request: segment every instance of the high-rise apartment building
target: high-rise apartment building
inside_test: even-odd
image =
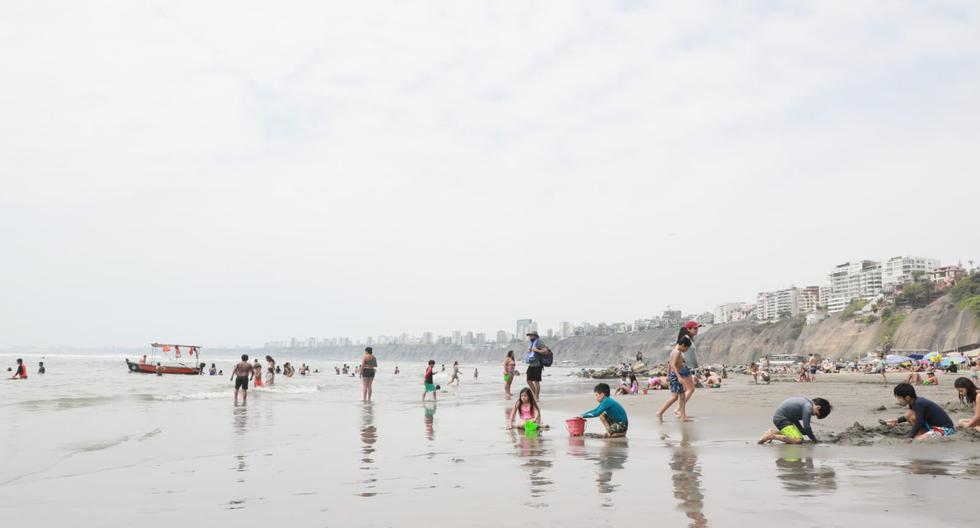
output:
[[[516,323],[516,338],[519,340],[523,340],[528,332],[532,331],[536,331],[536,325],[532,319],[519,319]]]
[[[913,256],[897,256],[889,259],[882,263],[881,270],[881,275],[882,289],[887,292],[893,292],[896,286],[914,281],[914,275],[921,273],[927,279],[932,270],[940,266],[939,260]]]
[[[496,342],[499,344],[507,343],[511,341],[511,337],[507,333],[507,332],[503,330],[499,330],[496,334]]]
[[[849,262],[836,266],[830,275],[830,292],[826,304],[829,313],[834,313],[842,311],[855,299],[873,299],[882,292],[882,268],[879,262],[864,260],[853,263]]]
[[[747,318],[751,311],[746,303],[739,302],[741,303],[729,303],[718,306],[715,313],[715,323],[720,324],[725,324],[743,320]]]
[[[574,335],[574,325],[567,321],[563,321],[559,323],[558,334],[559,338],[563,339]]]
[[[756,318],[760,320],[775,321],[787,317],[792,317],[800,314],[799,301],[799,289],[795,287],[769,292],[760,292],[757,296]]]

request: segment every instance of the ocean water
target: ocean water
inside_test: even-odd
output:
[[[950,525],[976,517],[968,500],[980,477],[980,451],[972,444],[862,448],[834,446],[754,446],[767,410],[747,415],[730,412],[723,399],[745,397],[741,386],[699,396],[698,421],[687,424],[654,421],[649,405],[660,402],[660,397],[624,399],[631,414],[629,439],[569,438],[562,420],[594,405],[589,382],[566,376],[569,370],[549,369],[544,382],[544,419],[553,428],[531,437],[504,428],[509,402],[503,401],[499,365],[477,365],[482,375],[474,381],[468,364],[460,388],[440,393],[438,403],[421,403],[422,364],[400,364],[403,374],[393,376],[393,364],[382,359],[372,404],[361,403],[359,379],[334,375],[331,362],[310,362],[321,374],[308,377],[279,378],[275,387],[251,392],[247,405],[233,405],[229,376],[233,358],[215,359],[227,376],[158,376],[128,373],[121,357],[47,356],[48,375],[34,375],[37,358],[30,358],[31,379],[0,383],[0,442],[7,456],[0,467],[0,506],[13,526],[206,526],[224,524],[259,526],[280,523],[296,526],[427,526],[437,522],[481,527],[525,522],[579,526],[614,526],[628,521],[679,526],[740,526],[751,523],[809,526],[885,526],[896,522]]]

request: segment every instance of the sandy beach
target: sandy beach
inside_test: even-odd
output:
[[[8,454],[0,472],[0,504],[18,526],[133,526],[213,525],[260,526],[284,521],[295,526],[427,526],[437,522],[489,527],[515,521],[576,526],[610,526],[638,518],[669,526],[739,526],[750,522],[791,518],[799,526],[891,525],[898,520],[942,525],[973,520],[975,513],[961,501],[980,477],[980,444],[969,434],[916,446],[891,437],[798,446],[759,446],[754,442],[769,425],[772,409],[788,395],[824,396],[836,407],[829,418],[814,422],[817,435],[825,440],[858,422],[869,426],[900,412],[890,395],[892,384],[868,375],[827,375],[810,385],[783,381],[757,387],[745,376],[730,377],[722,388],[698,391],[689,408],[695,422],[657,421],[652,415],[667,396],[667,391],[619,398],[631,415],[628,439],[569,438],[562,421],[593,406],[592,381],[566,376],[567,370],[550,368],[544,382],[543,417],[553,428],[533,438],[505,430],[506,403],[492,366],[481,367],[481,380],[465,379],[460,388],[440,393],[438,403],[422,405],[419,365],[401,366],[411,376],[393,377],[383,364],[373,404],[360,403],[357,380],[330,374],[285,380],[272,389],[253,393],[247,405],[233,406],[228,379],[142,376],[123,372],[115,359],[49,361],[49,374],[23,382],[4,382],[0,415],[6,425],[0,435]],[[85,361],[86,369],[101,371],[113,390],[61,370],[72,361]],[[924,387],[920,393],[942,404],[956,401],[950,375],[937,387]],[[598,433],[599,423],[591,421],[587,432]]]

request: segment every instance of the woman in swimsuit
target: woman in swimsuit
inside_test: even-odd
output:
[[[363,401],[370,401],[373,390],[373,383],[378,363],[376,357],[374,356],[372,347],[366,347],[359,372],[362,380],[362,397]]]
[[[505,392],[505,399],[510,399],[512,395],[511,392],[511,385],[513,380],[516,363],[514,356],[514,350],[509,350],[506,356],[503,365],[503,377],[505,384],[504,390]]]
[[[264,386],[263,379],[263,370],[260,364],[258,359],[256,359],[252,367],[252,375],[254,382],[254,387],[258,388]]]
[[[270,386],[274,385],[275,381],[276,369],[276,363],[270,355],[265,356],[268,366],[265,384]]]

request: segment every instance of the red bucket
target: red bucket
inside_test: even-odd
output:
[[[574,418],[566,419],[566,427],[570,435],[574,437],[577,436],[582,436],[584,435],[586,419],[579,417]]]

